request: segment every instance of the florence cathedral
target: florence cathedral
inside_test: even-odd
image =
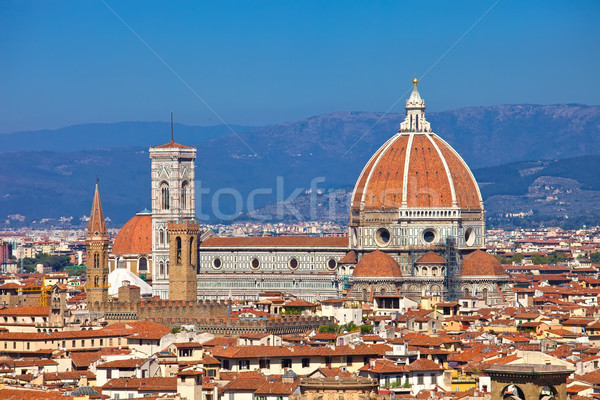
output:
[[[113,293],[124,280],[140,285],[143,294],[172,299],[184,292],[187,299],[257,299],[262,292],[284,292],[308,301],[335,298],[371,302],[378,298],[396,302],[403,297],[417,300],[424,295],[438,295],[445,299],[455,300],[462,296],[478,296],[490,305],[503,301],[508,279],[501,264],[485,250],[485,223],[482,197],[474,177],[466,163],[452,147],[433,132],[425,117],[425,104],[419,93],[416,78],[412,92],[406,103],[406,116],[397,133],[379,148],[364,167],[356,182],[351,198],[348,237],[279,236],[265,237],[220,237],[209,230],[201,232],[195,219],[194,172],[195,148],[172,142],[150,148],[151,172],[152,210],[139,213],[126,223],[117,236],[109,256],[109,280]]]

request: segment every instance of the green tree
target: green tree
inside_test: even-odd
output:
[[[536,253],[532,255],[531,259],[534,265],[546,264],[547,262],[547,261],[546,257],[543,256],[538,253]]]
[[[33,258],[23,258],[23,265],[25,269],[33,271],[38,264],[42,264],[46,267],[50,267],[54,271],[59,271],[63,269],[70,264],[70,256],[51,255],[46,253],[42,253]]]
[[[590,258],[591,262],[596,263],[600,263],[600,252],[595,252],[590,254]]]
[[[511,258],[511,263],[513,262],[520,263],[523,259],[523,255],[520,253],[515,253]]]
[[[373,332],[374,328],[374,326],[372,325],[361,325],[360,327],[362,335],[363,334],[368,334]]]
[[[357,325],[353,322],[352,321],[345,324],[340,327],[340,331],[345,330],[343,331],[350,332],[354,331],[357,327]]]
[[[338,333],[340,328],[339,326],[333,323],[329,323],[331,324],[322,325],[319,327],[318,332],[321,333]]]

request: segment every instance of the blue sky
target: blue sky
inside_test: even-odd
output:
[[[485,0],[457,2],[446,1],[366,2],[338,1],[239,1],[189,2],[89,0],[37,1],[0,1],[0,132],[61,127],[80,123],[126,121],[167,121],[172,109],[178,122],[195,125],[219,124],[218,118],[110,11],[109,7],[145,41],[167,64],[228,123],[257,125],[287,121],[334,111],[385,111],[398,101],[392,111],[401,112],[414,73],[420,76],[435,65],[419,84],[429,110],[446,110],[460,107],[512,103],[569,103],[600,104],[600,1],[525,1],[502,0],[456,45],[457,40],[497,2]],[[454,48],[436,65],[436,61],[455,44]]]

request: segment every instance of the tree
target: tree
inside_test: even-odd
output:
[[[511,262],[520,263],[523,259],[523,255],[520,253],[515,253],[511,258]]]
[[[331,324],[322,325],[319,327],[318,332],[321,333],[338,333],[338,332],[340,328],[339,326],[333,323],[329,323]]]
[[[358,328],[356,324],[352,321],[345,324],[340,327],[340,331],[352,332],[353,331]]]
[[[590,253],[590,258],[591,262],[596,263],[600,263],[600,252]]]
[[[54,271],[60,271],[65,267],[70,264],[70,256],[51,255],[46,253],[42,253],[33,258],[23,258],[23,265],[26,270],[35,270],[36,264],[42,264],[46,267],[50,267]]]
[[[360,327],[362,335],[363,334],[368,334],[373,332],[374,328],[374,326],[372,325],[361,325]]]
[[[547,260],[546,261],[546,257],[543,256],[538,253],[536,253],[532,255],[531,259],[534,265],[536,265],[545,264]]]

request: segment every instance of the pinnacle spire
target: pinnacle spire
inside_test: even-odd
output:
[[[107,232],[101,204],[98,186],[98,179],[97,179],[94,196],[89,223],[88,224],[88,230],[87,234],[88,238],[94,236],[105,236]]]
[[[407,99],[405,108],[407,113],[406,116],[405,121],[401,123],[400,130],[402,132],[431,132],[430,125],[425,118],[425,102],[421,97],[417,87],[418,81],[416,74],[413,83],[413,88],[409,98]]]

